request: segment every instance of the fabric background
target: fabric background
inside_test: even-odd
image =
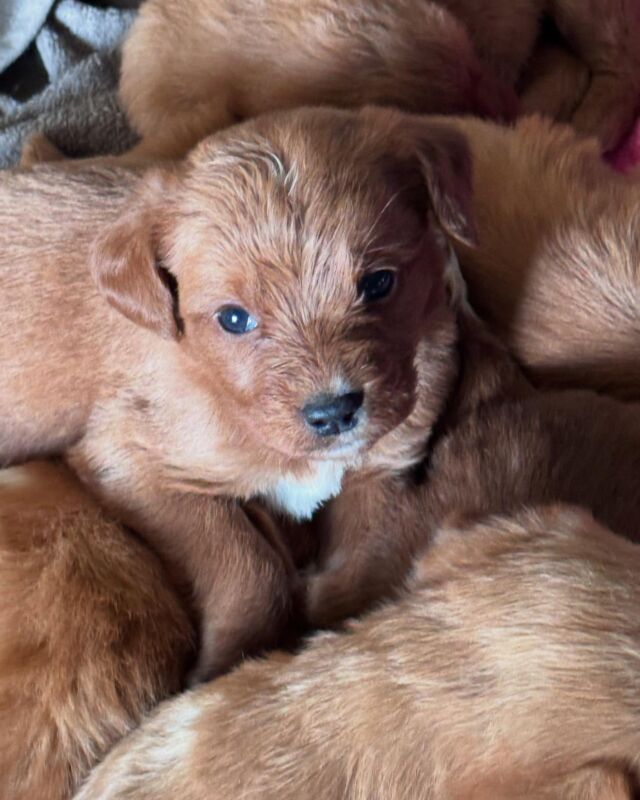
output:
[[[140,0],[15,0],[3,0],[0,6],[0,152],[0,168],[17,163],[24,138],[33,132],[43,132],[69,155],[85,155],[122,151],[136,141],[118,104],[116,93],[119,63],[119,46],[134,17]]]

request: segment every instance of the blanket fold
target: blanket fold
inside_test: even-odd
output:
[[[18,161],[23,140],[33,132],[44,132],[58,146],[71,155],[86,155],[121,151],[131,146],[135,138],[118,103],[116,94],[119,64],[119,45],[133,20],[140,0],[58,0],[6,0],[0,6],[0,70],[4,71],[0,79],[0,167],[12,166]]]

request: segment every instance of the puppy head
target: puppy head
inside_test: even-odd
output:
[[[452,325],[443,278],[447,255],[442,230],[469,243],[474,237],[470,211],[470,157],[463,137],[446,127],[388,110],[366,109],[358,113],[328,109],[305,109],[261,117],[205,140],[178,171],[146,176],[139,195],[118,222],[97,239],[92,258],[92,272],[110,303],[134,322],[177,342],[185,351],[195,379],[220,401],[219,408],[246,439],[289,458],[345,458],[363,451],[402,422],[416,405],[417,347],[443,324]]]

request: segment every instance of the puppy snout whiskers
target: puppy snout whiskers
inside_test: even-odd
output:
[[[338,435],[354,429],[358,425],[359,419],[359,411],[363,403],[364,397],[364,391],[356,391],[338,395],[331,395],[325,394],[314,397],[302,408],[302,414],[307,425],[319,436],[325,437]]]

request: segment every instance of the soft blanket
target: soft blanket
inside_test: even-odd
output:
[[[54,143],[70,154],[90,154],[120,151],[130,146],[135,139],[118,104],[116,95],[119,61],[119,46],[135,15],[140,0],[3,0],[0,4],[0,150],[0,168],[17,163],[24,138],[34,131],[45,132]]]

